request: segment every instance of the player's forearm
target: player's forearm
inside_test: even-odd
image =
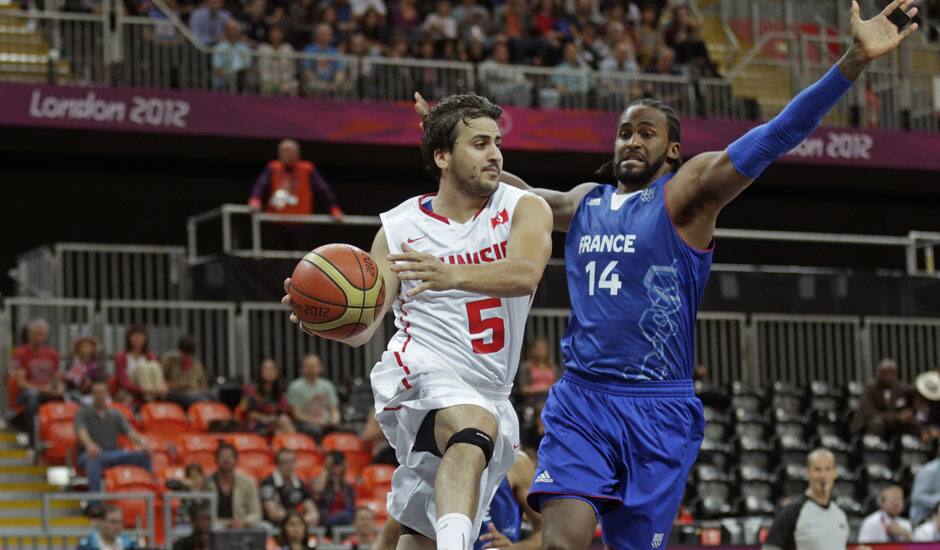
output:
[[[542,532],[541,530],[534,532],[529,538],[517,542],[508,547],[511,550],[540,550],[542,546]]]
[[[855,81],[869,64],[871,60],[866,57],[859,47],[854,44],[852,44],[843,56],[837,63],[839,70],[846,79]]]
[[[456,266],[454,270],[455,283],[453,288],[482,295],[498,297],[516,297],[534,294],[544,271],[545,264],[533,260],[513,259],[504,259],[495,262],[479,264],[469,264]]]

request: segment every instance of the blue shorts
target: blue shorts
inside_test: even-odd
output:
[[[552,388],[542,414],[545,432],[538,451],[538,466],[528,499],[533,509],[539,512],[544,501],[556,498],[572,497],[586,500],[594,507],[602,527],[604,541],[611,549],[626,550],[664,547],[683,497],[689,471],[696,459],[703,438],[705,422],[701,403],[695,395],[692,381],[623,383],[599,383],[569,370]]]

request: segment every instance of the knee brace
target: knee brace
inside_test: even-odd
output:
[[[466,428],[454,434],[448,441],[445,449],[445,453],[452,445],[459,443],[464,443],[476,446],[483,452],[485,460],[485,467],[488,466],[494,451],[494,442],[489,436],[480,430],[473,428]]]

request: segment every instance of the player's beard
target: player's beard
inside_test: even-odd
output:
[[[474,165],[470,163],[456,162],[452,173],[456,188],[464,194],[474,197],[489,197],[495,192],[498,185],[498,178],[492,182],[483,179],[488,173],[481,170],[476,170]]]
[[[644,186],[650,183],[652,179],[660,169],[666,161],[668,156],[668,149],[654,163],[648,163],[645,169],[638,170],[629,168],[624,168],[620,165],[623,159],[614,159],[614,171],[618,182],[631,185],[643,184]]]

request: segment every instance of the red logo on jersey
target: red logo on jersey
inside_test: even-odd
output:
[[[423,236],[416,238],[408,238],[407,241],[408,244],[413,244],[413,243],[418,241],[427,237],[425,234],[424,236]]]
[[[508,213],[505,207],[503,210],[497,213],[498,214],[491,219],[491,224],[493,228],[494,228],[509,221]]]

